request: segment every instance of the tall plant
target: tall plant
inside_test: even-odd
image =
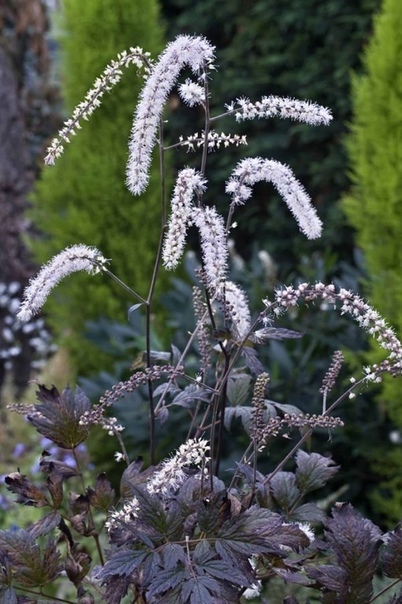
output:
[[[53,171],[44,171],[37,187],[32,215],[36,226],[43,235],[33,244],[37,259],[42,262],[61,248],[85,240],[88,244],[101,247],[106,257],[116,258],[116,270],[123,279],[133,279],[139,291],[146,292],[147,277],[154,263],[160,227],[158,167],[151,169],[150,187],[135,203],[124,185],[125,149],[129,135],[132,118],[132,104],[140,90],[140,81],[133,71],[115,88],[114,95],[108,96],[72,148],[72,153],[63,157]],[[68,113],[85,96],[96,77],[115,54],[128,47],[134,38],[156,53],[162,48],[162,31],[157,0],[87,0],[64,0],[58,29],[62,31],[59,42],[61,51],[62,94]],[[127,315],[127,300],[123,292],[112,283],[88,283],[79,278],[62,285],[58,296],[49,303],[49,318],[57,335],[65,337],[71,354],[73,367],[82,374],[99,367],[101,353],[83,337],[86,321],[112,315],[124,321]],[[149,219],[147,230],[143,228],[145,216]]]
[[[362,387],[381,380],[383,373],[402,373],[402,344],[380,315],[352,291],[321,283],[300,283],[277,289],[271,298],[264,298],[259,314],[252,318],[245,292],[228,277],[229,235],[258,182],[269,182],[277,189],[304,235],[311,239],[319,237],[323,226],[307,193],[286,164],[262,157],[249,157],[236,163],[225,187],[229,203],[224,217],[208,197],[209,150],[244,143],[239,137],[214,130],[222,115],[240,120],[280,117],[318,126],[328,124],[333,119],[329,110],[315,103],[274,96],[252,101],[238,98],[221,115],[210,112],[210,81],[214,72],[214,47],[202,37],[180,36],[166,48],[155,63],[138,47],[120,55],[98,79],[86,102],[80,104],[50,147],[46,161],[53,164],[81,120],[89,115],[126,65],[145,65],[147,77],[135,114],[127,168],[127,184],[134,195],[139,195],[148,187],[152,150],[158,147],[163,178],[165,154],[171,149],[199,150],[198,168],[183,167],[177,175],[167,220],[167,193],[162,186],[162,240],[145,297],[117,279],[100,249],[80,243],[66,248],[45,265],[26,290],[18,317],[25,322],[38,312],[55,286],[66,277],[79,271],[113,277],[135,301],[130,313],[144,312],[146,320],[145,363],[126,380],[112,386],[93,408],[82,390],[39,387],[37,403],[29,407],[14,405],[13,409],[27,413],[34,428],[61,448],[73,451],[74,468],[43,453],[39,464],[47,479],[39,488],[18,470],[5,478],[9,490],[18,495],[18,501],[46,510],[43,518],[26,529],[0,531],[0,596],[6,602],[16,602],[18,593],[35,601],[50,597],[49,586],[66,577],[75,588],[77,602],[95,602],[95,597],[112,604],[128,601],[138,604],[199,604],[238,603],[245,597],[255,597],[277,579],[306,588],[308,595],[322,593],[327,603],[353,604],[374,601],[372,579],[379,565],[392,582],[383,589],[383,594],[402,581],[402,530],[385,534],[349,506],[338,504],[329,516],[309,497],[328,482],[338,469],[332,459],[302,449],[315,430],[341,430],[344,421],[334,414],[340,404],[356,397]],[[333,388],[342,368],[343,354],[336,351],[321,384],[321,414],[309,415],[288,404],[280,404],[266,398],[270,377],[259,360],[258,351],[270,337],[289,337],[290,331],[276,327],[276,318],[303,303],[340,311],[372,335],[384,352],[385,359],[349,381],[340,396],[333,396]],[[194,295],[195,324],[183,348],[167,352],[151,350],[151,330],[155,299],[155,284],[162,266],[171,271],[180,263],[190,228],[198,234],[202,262]],[[93,425],[100,425],[117,438],[121,448],[115,458],[126,463],[118,498],[104,475],[99,473],[92,488],[86,488],[76,449],[88,438]],[[130,460],[122,436],[123,428],[110,413],[115,402],[145,387],[149,415],[151,467],[142,472],[142,460]],[[194,75],[178,85],[178,92],[186,104],[204,111],[204,130],[167,146],[164,142],[163,108],[184,67],[188,66]],[[156,457],[156,424],[168,421],[172,408],[177,405],[187,410],[187,437],[171,457],[160,462]],[[248,442],[225,483],[221,470],[223,431],[230,428],[233,417],[241,420]],[[257,469],[261,451],[276,446],[278,436],[291,433],[297,435],[281,460],[264,475]],[[91,557],[76,541],[90,540],[100,567],[94,569]],[[324,524],[326,530],[317,547],[311,523]],[[79,491],[65,498],[65,481],[75,480]],[[105,553],[101,536],[105,528],[110,544]],[[60,548],[55,531],[64,538],[65,554]],[[72,604],[73,595],[57,598]]]

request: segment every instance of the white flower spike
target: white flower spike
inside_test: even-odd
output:
[[[51,291],[63,278],[75,272],[83,270],[92,275],[99,273],[107,262],[107,261],[98,249],[81,244],[77,244],[67,248],[54,257],[50,262],[43,266],[37,276],[31,280],[24,292],[24,297],[17,315],[17,319],[24,321],[30,320],[33,316],[39,312]]]

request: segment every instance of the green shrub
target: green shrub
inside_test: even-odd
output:
[[[366,291],[374,307],[387,316],[390,322],[398,332],[402,327],[402,249],[400,243],[402,224],[402,173],[401,169],[402,149],[402,75],[400,67],[402,60],[402,42],[400,38],[402,23],[402,4],[397,0],[385,0],[382,11],[376,19],[373,38],[364,55],[366,74],[353,80],[353,93],[354,115],[347,144],[350,160],[353,185],[351,193],[344,201],[343,206],[351,224],[356,228],[356,242],[363,251],[369,276],[366,282]],[[390,380],[384,387],[382,399],[392,417],[402,426],[402,409],[400,396]],[[379,359],[374,351],[370,356],[372,362]]]
[[[354,115],[347,144],[350,159],[353,187],[349,196],[345,198],[343,206],[350,222],[356,228],[356,241],[364,254],[369,277],[366,281],[366,292],[373,306],[386,316],[398,333],[402,328],[402,249],[400,244],[402,225],[402,73],[400,68],[402,61],[402,41],[400,35],[402,24],[402,4],[397,0],[385,0],[381,13],[376,17],[373,37],[364,54],[365,75],[353,79],[353,97]],[[374,469],[386,478],[383,491],[378,492],[374,501],[388,517],[396,517],[400,512],[399,485],[394,481],[388,481],[387,467],[400,464],[400,445],[387,456],[377,453]],[[384,381],[377,399],[380,406],[398,426],[402,426],[402,404],[401,389],[391,377]],[[378,352],[373,347],[367,355],[367,362],[371,363],[381,361]]]
[[[37,187],[32,215],[36,226],[43,235],[34,245],[37,260],[41,263],[66,246],[80,242],[100,247],[108,258],[113,258],[112,270],[144,296],[147,292],[160,230],[160,186],[155,179],[158,169],[154,169],[149,190],[139,198],[134,199],[125,187],[124,179],[127,143],[131,127],[132,112],[143,80],[132,67],[116,88],[113,95],[107,95],[101,107],[89,121],[69,153],[62,157],[56,166],[43,172]],[[144,46],[156,55],[162,47],[162,34],[157,0],[86,0],[67,0],[63,3],[61,49],[62,92],[68,113],[83,98],[97,76],[116,53],[135,45]],[[107,355],[102,355],[83,337],[85,321],[112,316],[125,321],[130,299],[116,284],[99,279],[91,282],[79,279],[69,281],[60,288],[59,295],[46,307],[57,337],[63,336],[71,353],[73,367],[82,374],[96,368],[107,359]]]

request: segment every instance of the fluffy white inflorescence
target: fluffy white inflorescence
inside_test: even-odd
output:
[[[194,466],[204,471],[210,458],[208,454],[210,447],[207,440],[201,439],[190,439],[183,443],[172,457],[163,461],[160,468],[147,482],[146,487],[149,493],[158,495],[164,497],[169,496],[181,486],[188,476],[184,469]],[[127,523],[138,515],[140,508],[138,500],[134,497],[131,501],[126,502],[121,510],[111,512],[105,525],[110,530],[121,522]]]
[[[186,79],[185,83],[180,84],[178,87],[179,94],[182,100],[190,107],[191,107],[205,103],[205,91],[203,87],[189,79]]]
[[[261,101],[253,103],[247,98],[239,98],[227,108],[235,113],[236,121],[240,121],[248,119],[278,117],[281,118],[287,118],[306,123],[310,125],[328,125],[332,119],[332,115],[329,109],[310,101],[302,101],[295,99],[271,95],[262,97]]]
[[[226,233],[223,218],[219,215],[214,207],[203,207],[194,209],[192,221],[198,229],[200,233],[202,256],[203,254],[204,267],[209,287],[213,290],[217,289],[225,279],[228,269],[228,250],[226,238]]]
[[[151,493],[159,493],[163,495],[167,495],[178,489],[187,477],[185,469],[189,467],[194,466],[201,469],[205,467],[209,459],[208,452],[210,448],[207,440],[201,439],[190,439],[181,445],[172,458],[164,460],[162,463],[161,469],[154,474],[147,484],[147,490]]]
[[[41,309],[52,289],[65,277],[75,272],[83,270],[93,275],[101,271],[107,261],[98,249],[81,244],[78,244],[65,249],[53,258],[50,262],[43,266],[37,276],[31,280],[24,292],[24,298],[21,304],[17,317],[20,321],[28,321]]]
[[[169,270],[176,268],[183,253],[186,240],[186,232],[190,221],[193,208],[192,201],[195,193],[205,191],[206,181],[195,169],[187,168],[180,171],[177,178],[171,202],[171,214],[169,219],[168,226],[163,249],[163,262],[165,267]]]
[[[247,297],[244,291],[237,285],[230,281],[226,281],[222,288],[222,293],[226,302],[226,311],[232,321],[235,334],[239,340],[247,335],[250,328],[251,318]]]
[[[234,205],[244,204],[251,195],[251,186],[260,181],[267,181],[272,183],[282,197],[297,221],[300,229],[310,240],[321,236],[322,222],[318,217],[310,198],[301,184],[295,177],[289,167],[277,161],[258,157],[244,159],[238,163],[226,185],[226,192],[230,194]]]
[[[152,149],[154,145],[159,121],[162,115],[163,107],[172,88],[175,83],[182,68],[187,64],[195,74],[205,66],[210,66],[214,57],[214,48],[205,38],[182,35],[168,45],[149,75],[142,91],[135,115],[129,147],[129,158],[127,166],[126,181],[129,190],[136,196],[144,191],[148,183]]]

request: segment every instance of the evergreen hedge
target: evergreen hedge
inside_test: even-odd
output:
[[[375,21],[374,34],[364,54],[365,75],[353,79],[353,102],[354,114],[347,146],[350,159],[353,187],[349,196],[345,197],[343,206],[350,222],[355,227],[357,244],[363,251],[367,268],[366,295],[372,304],[381,314],[386,315],[398,334],[402,334],[402,248],[401,243],[402,217],[402,39],[400,34],[402,27],[402,3],[398,0],[384,0],[382,9]],[[380,455],[378,447],[373,455],[376,471],[384,477],[381,490],[376,496],[377,503],[387,514],[392,519],[399,515],[402,504],[401,483],[393,476],[389,481],[390,467],[400,467],[401,454],[398,446],[391,454]],[[393,379],[385,379],[377,398],[379,404],[395,423],[402,428],[402,400],[401,387]],[[374,349],[367,354],[367,363],[378,362],[382,359]],[[393,437],[397,444],[397,432]]]
[[[35,225],[43,235],[34,245],[37,260],[42,263],[68,245],[79,243],[96,246],[111,261],[111,270],[127,283],[132,284],[141,295],[146,296],[160,229],[160,196],[156,165],[148,192],[139,198],[133,198],[125,187],[125,167],[129,134],[137,95],[143,82],[132,67],[123,76],[112,95],[106,95],[101,106],[94,114],[54,167],[45,169],[37,186],[32,215]],[[121,51],[137,45],[157,56],[163,45],[163,33],[159,18],[158,0],[63,0],[60,44],[61,52],[62,94],[65,103],[65,111],[68,116],[76,104],[83,100],[87,91],[104,68]],[[88,281],[85,277],[71,280],[61,286],[57,298],[49,301],[45,309],[49,313],[56,335],[64,341],[71,353],[73,368],[83,374],[97,368],[100,362],[99,352],[83,338],[86,321],[107,317],[127,321],[127,309],[134,301],[109,279],[101,278]]]

